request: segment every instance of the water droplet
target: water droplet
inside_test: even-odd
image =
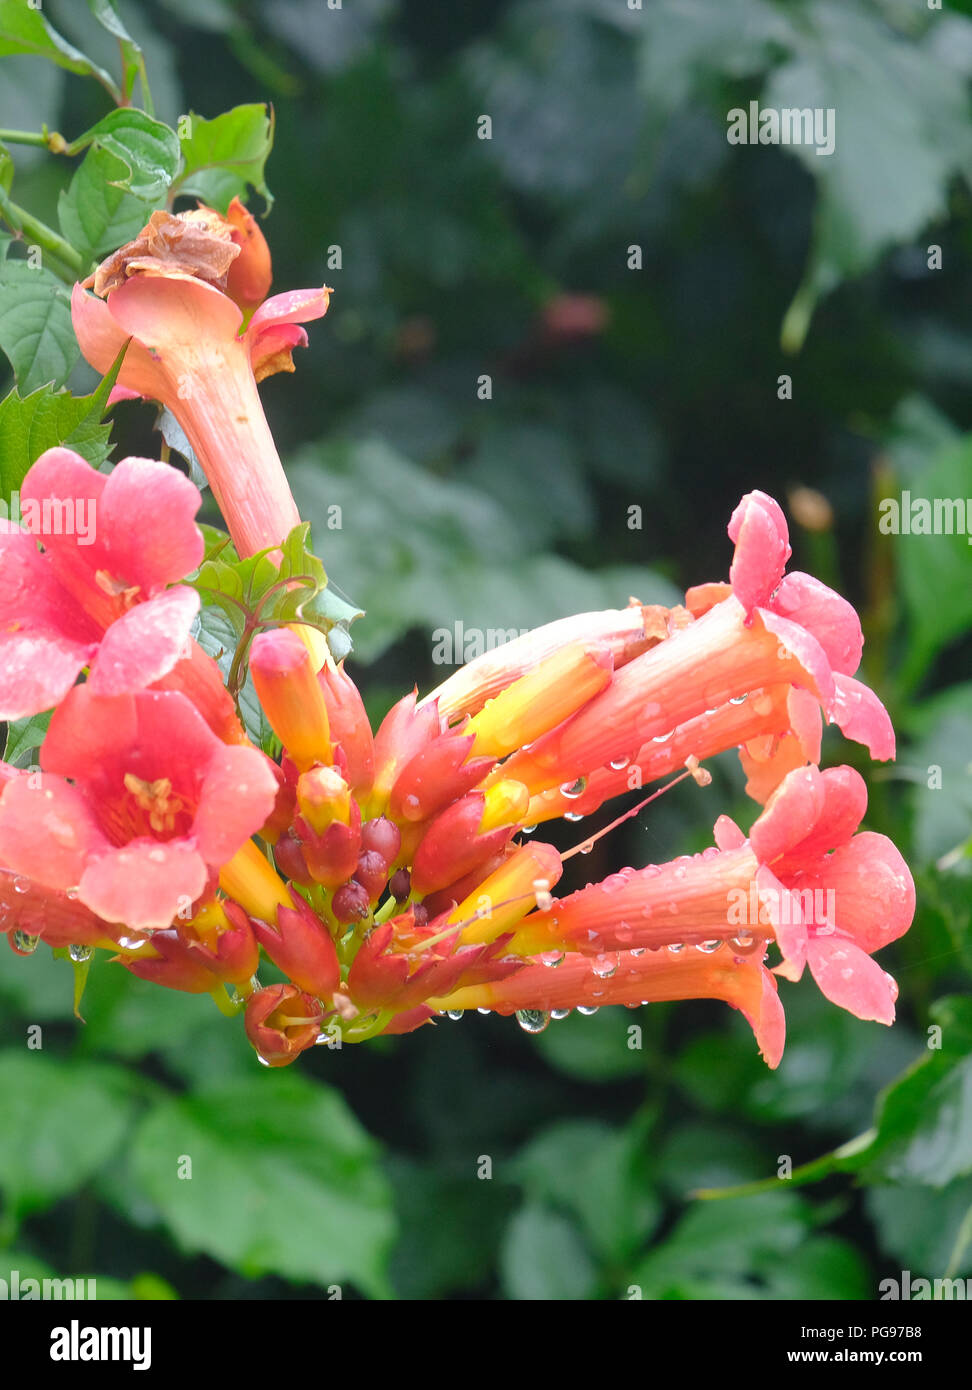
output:
[[[66,892],[66,898],[71,901],[76,901],[79,896],[79,889],[76,887],[71,887]]]
[[[89,961],[92,957],[94,953],[94,948],[89,945],[74,943],[69,946],[69,957],[71,961],[77,964],[83,964]]]
[[[491,1012],[491,1010],[485,1007],[481,1006],[477,1008],[476,1012],[481,1015],[489,1015]]]
[[[528,825],[521,826],[521,833],[525,835],[533,834],[538,829],[537,824],[532,824]]]
[[[755,938],[751,932],[745,929],[739,932],[731,939],[731,943],[734,948],[741,950],[745,950],[752,946]]]
[[[569,1009],[552,1009],[550,1016],[553,1021],[559,1021],[569,1016],[572,1011]]]
[[[662,743],[669,741],[674,735],[677,729],[673,728],[667,733],[655,736],[652,741]]]
[[[563,819],[569,822],[579,822],[584,818],[582,813],[568,811],[563,813]]]
[[[618,956],[601,955],[594,958],[592,965],[592,972],[600,979],[610,978],[618,971]]]
[[[16,893],[21,894],[27,893],[30,887],[30,883],[29,879],[23,876],[16,876],[13,881],[13,888]]]
[[[592,1016],[598,1012],[598,1006],[580,1005],[576,1008],[578,1013],[587,1016]]]
[[[540,963],[546,967],[555,968],[560,965],[565,958],[565,953],[561,951],[546,952],[539,956]]]
[[[720,940],[716,939],[702,942],[696,944],[696,949],[701,952],[707,954],[711,954],[718,950],[724,943]]]
[[[594,846],[594,840],[590,840],[583,843],[579,848],[579,853],[586,855],[590,854],[593,850]]]
[[[266,1058],[258,1053],[256,1054],[259,1064],[265,1067],[269,1067],[270,1063],[267,1058]]]
[[[644,947],[637,948],[632,948],[630,954],[634,957],[640,957],[644,955],[646,948]]]
[[[446,1012],[449,1019],[453,1021],[459,1021],[463,1016],[464,1010],[447,1010]]]
[[[540,1010],[517,1010],[515,1016],[520,1027],[526,1032],[532,1034],[539,1034],[546,1029],[550,1021],[550,1013]]]
[[[148,938],[141,935],[127,935],[118,937],[118,943],[123,949],[130,950],[136,950],[147,943]]]
[[[617,771],[624,770],[630,763],[630,757],[623,757],[609,762],[610,769]]]
[[[561,785],[560,790],[561,795],[568,799],[576,799],[583,795],[587,785],[587,781],[585,777],[581,777],[572,783],[565,783]]]
[[[14,931],[12,940],[14,948],[19,954],[26,955],[30,955],[35,951],[40,940],[39,935],[32,935],[25,931],[18,929]]]
[[[748,698],[748,693],[746,693],[736,697],[730,697],[729,704],[736,706],[738,706],[746,702]]]
[[[673,954],[677,954],[683,951],[685,947],[685,943],[670,943],[667,947],[668,951]]]

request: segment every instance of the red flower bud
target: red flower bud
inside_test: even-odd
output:
[[[304,857],[310,872],[315,881],[329,888],[337,887],[347,881],[353,874],[360,854],[361,834],[361,813],[358,803],[352,800],[349,807],[350,821],[347,825],[337,822],[330,825],[323,835],[317,836],[301,817],[294,826],[302,843]]]
[[[339,746],[346,768],[346,780],[353,791],[363,794],[370,790],[374,778],[375,762],[374,741],[369,720],[360,695],[353,681],[345,672],[342,664],[335,671],[326,666],[319,672],[318,679],[323,692],[329,718],[332,743]]]
[[[389,813],[397,820],[418,821],[427,819],[480,783],[493,767],[494,759],[490,757],[476,758],[469,762],[464,761],[474,742],[474,735],[443,734],[425,746],[408,761],[396,777],[389,799]]]
[[[396,825],[386,817],[382,816],[366,822],[362,825],[361,840],[362,850],[372,850],[380,854],[388,865],[394,863],[400,852],[402,841],[401,833]]]
[[[332,900],[332,910],[337,921],[342,924],[361,920],[369,916],[370,906],[369,892],[359,883],[353,880],[337,889]]]
[[[303,900],[294,894],[295,908],[278,907],[275,927],[259,919],[252,919],[253,934],[268,956],[299,988],[320,999],[329,999],[340,982],[340,969],[334,944],[328,931]]]
[[[365,890],[371,903],[376,903],[386,885],[388,877],[388,863],[382,855],[374,850],[367,850],[360,856],[355,872],[353,881],[361,885]]]
[[[293,984],[275,984],[254,993],[246,1004],[245,1027],[248,1038],[264,1062],[272,1066],[287,1065],[314,1043],[320,1034],[323,1009],[319,1000],[301,991]]]

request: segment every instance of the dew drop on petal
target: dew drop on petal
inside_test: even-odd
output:
[[[34,935],[22,930],[18,929],[14,931],[12,940],[15,949],[19,954],[26,955],[32,954],[36,949],[40,939],[39,935]]]
[[[571,783],[565,783],[561,785],[560,790],[561,795],[568,799],[576,799],[583,795],[587,785],[586,778],[582,777]]]
[[[576,1008],[578,1013],[585,1016],[592,1016],[598,1012],[598,1006],[588,1005],[580,1005]]]
[[[69,946],[69,957],[71,961],[77,964],[83,964],[90,960],[94,953],[94,947],[84,944],[74,943]]]
[[[550,1021],[550,1014],[542,1010],[519,1010],[514,1014],[521,1029],[530,1034],[539,1034],[546,1029]]]

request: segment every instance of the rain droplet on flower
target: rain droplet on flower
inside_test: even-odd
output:
[[[546,1029],[550,1021],[550,1013],[540,1010],[517,1010],[515,1016],[520,1028],[531,1034],[539,1034]]]
[[[684,950],[685,943],[670,943],[667,947],[668,951],[673,954],[677,954]]]
[[[732,946],[740,950],[745,950],[752,946],[755,938],[751,932],[744,928],[734,936],[731,941]]]
[[[594,958],[592,965],[592,972],[600,979],[610,978],[617,972],[618,966],[618,960],[617,956],[601,955]]]
[[[580,1005],[576,1008],[578,1013],[587,1016],[592,1016],[598,1012],[598,1006],[584,1005]]]
[[[621,757],[621,758],[609,761],[609,766],[611,770],[618,771],[624,770],[630,763],[630,757]]]
[[[69,946],[69,957],[71,961],[77,964],[83,964],[89,961],[95,952],[93,946],[78,943],[74,943]]]
[[[746,702],[748,698],[748,692],[739,696],[729,698],[729,704],[736,706],[738,706]]]
[[[23,955],[27,955],[31,954],[35,951],[40,940],[39,935],[32,935],[22,930],[18,929],[13,932],[13,944],[16,951]]]
[[[551,1019],[555,1021],[559,1021],[569,1016],[571,1011],[570,1009],[552,1009],[550,1015]]]
[[[718,950],[723,944],[722,940],[714,939],[696,943],[696,949],[701,952],[706,954],[710,954]]]
[[[257,1053],[257,1060],[262,1066],[269,1067],[270,1063],[267,1058]]]
[[[528,825],[521,826],[521,833],[525,835],[533,834],[538,829],[537,824],[532,824]]]
[[[665,734],[654,736],[652,741],[662,743],[669,741],[674,735],[677,729],[673,728]]]
[[[447,1010],[447,1017],[453,1021],[459,1021],[463,1016],[464,1010]]]
[[[640,957],[644,955],[646,948],[644,947],[640,947],[636,948],[632,948],[630,954],[634,957]]]
[[[489,1015],[491,1012],[491,1010],[485,1007],[481,1006],[477,1008],[476,1012],[481,1015]]]
[[[560,790],[561,795],[568,799],[577,799],[582,795],[586,789],[587,783],[586,778],[581,777],[572,783],[565,783],[561,785]]]
[[[594,845],[593,839],[584,842],[583,844],[579,846],[579,853],[586,855],[590,854],[592,852]]]
[[[16,893],[20,894],[24,894],[28,892],[30,885],[30,880],[23,876],[16,876],[13,881],[13,888]]]
[[[559,966],[565,958],[565,953],[561,951],[546,952],[539,956],[539,960],[542,965],[553,968]]]
[[[569,822],[579,822],[584,818],[582,813],[576,812],[563,812],[563,819]]]

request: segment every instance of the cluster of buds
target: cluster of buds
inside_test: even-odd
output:
[[[785,572],[790,553],[785,517],[771,497],[748,493],[732,516],[730,580],[693,587],[675,608],[639,605],[555,621],[465,665],[423,699],[409,692],[373,730],[357,685],[307,626],[279,624],[257,633],[248,652],[254,688],[280,750],[274,759],[247,739],[216,664],[191,638],[199,594],[184,582],[203,556],[198,489],[172,467],[126,458],[105,478],[65,448],[41,456],[23,485],[25,498],[91,497],[99,507],[97,539],[3,526],[0,536],[0,719],[19,719],[54,707],[35,772],[0,764],[0,926],[21,954],[42,940],[83,960],[99,947],[134,975],[172,989],[211,994],[226,1013],[242,1012],[248,1037],[266,1065],[285,1065],[310,1046],[405,1032],[472,1009],[515,1015],[529,1032],[570,1010],[696,998],[720,999],[743,1012],[770,1067],[779,1064],[785,1032],[776,979],[798,980],[806,966],[826,997],[863,1019],[892,1022],[896,987],[872,956],[911,925],[915,890],[906,865],[887,837],[858,830],[867,805],[863,779],[848,766],[819,770],[822,725],[832,723],[882,761],[894,756],[894,732],[880,700],[856,678],[863,642],[854,608],[809,575]],[[261,234],[238,206],[224,219],[211,212],[157,216],[138,240],[112,257],[74,298],[79,338],[89,359],[104,368],[131,335],[120,387],[169,404],[206,469],[241,554],[278,545],[297,516],[255,392],[257,379],[304,340],[296,321],[325,311],[326,289],[267,298],[270,265]],[[709,784],[704,759],[737,748],[757,812],[748,833],[721,815],[711,849],[661,865],[627,869],[560,899],[553,894],[569,856],[535,834],[555,817],[575,823],[611,799],[672,775]]]

